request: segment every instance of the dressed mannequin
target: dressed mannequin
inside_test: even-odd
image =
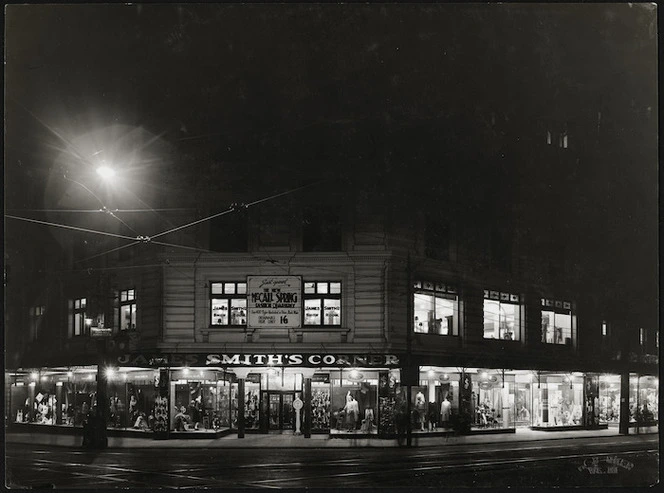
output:
[[[441,409],[440,413],[441,419],[441,427],[447,428],[449,423],[451,411],[451,404],[446,396],[441,405]]]
[[[422,392],[417,392],[415,402],[415,407],[418,417],[421,431],[425,431],[424,422],[425,422],[426,404],[425,398]]]
[[[359,412],[359,404],[353,397],[349,391],[346,397],[346,404],[344,408],[346,415],[346,422],[348,432],[355,430]]]
[[[370,432],[373,430],[373,426],[374,414],[373,409],[369,407],[368,406],[365,410],[365,418],[362,423],[361,431],[366,432]]]
[[[432,401],[428,402],[427,417],[429,431],[435,431],[437,427],[437,423],[438,421],[437,416],[438,416],[436,403]]]

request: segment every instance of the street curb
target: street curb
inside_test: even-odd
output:
[[[167,450],[171,449],[178,450],[194,449],[201,450],[246,449],[266,448],[273,449],[312,449],[316,450],[333,449],[346,449],[350,448],[361,449],[408,448],[423,448],[445,446],[478,446],[495,443],[502,444],[515,443],[548,442],[558,440],[564,440],[588,438],[588,436],[572,436],[568,437],[550,437],[546,438],[513,440],[503,441],[459,442],[441,442],[437,443],[412,445],[411,447],[395,445],[381,444],[328,446],[299,446],[295,445],[281,446],[267,446],[233,444],[216,446],[183,446],[179,445],[169,446],[126,446],[110,445],[104,450],[120,450],[124,449],[137,450],[143,449],[150,450]],[[40,445],[81,450],[92,450],[84,448],[80,445],[71,445],[52,443],[36,443],[32,441],[12,440],[6,437],[5,444]],[[658,431],[636,435],[612,435],[595,437],[600,439],[622,437],[645,437],[658,434]]]

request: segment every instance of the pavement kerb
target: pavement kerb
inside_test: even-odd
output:
[[[108,449],[116,450],[121,449],[147,449],[151,450],[182,449],[194,449],[206,450],[223,449],[246,449],[263,448],[286,449],[317,449],[355,448],[359,449],[368,448],[409,448],[405,445],[400,446],[392,442],[381,442],[358,445],[350,443],[349,439],[324,439],[338,441],[339,445],[332,445],[328,442],[324,445],[313,444],[309,445],[277,444],[243,444],[235,442],[211,445],[204,445],[193,443],[185,445],[181,444],[161,445],[157,440],[145,439],[141,446],[109,444]],[[501,441],[497,440],[463,440],[465,436],[461,440],[452,442],[440,441],[432,443],[425,443],[413,444],[411,448],[421,448],[445,446],[478,446],[495,443],[509,444],[516,443],[545,442],[574,439],[588,438],[589,435],[575,436],[561,436],[514,439]],[[10,434],[6,434],[4,443],[43,445],[48,446],[82,450],[86,450],[79,444],[45,443],[26,437],[26,440],[18,440]],[[597,438],[646,436],[656,434],[657,432],[628,435],[612,434],[602,435]],[[236,438],[232,440],[240,440]]]

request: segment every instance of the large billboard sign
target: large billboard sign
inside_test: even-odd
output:
[[[302,276],[247,276],[247,310],[248,314],[247,323],[247,328],[262,328],[266,327],[283,328],[300,328],[302,315]]]

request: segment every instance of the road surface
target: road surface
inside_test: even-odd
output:
[[[96,452],[59,447],[7,444],[6,465],[6,483],[9,487],[102,488],[192,487],[205,488],[297,488],[305,487],[354,488],[404,487],[412,489],[458,487],[491,487],[650,486],[658,482],[658,435],[585,438],[430,447],[425,448],[267,449],[246,448],[242,449],[112,449]]]

